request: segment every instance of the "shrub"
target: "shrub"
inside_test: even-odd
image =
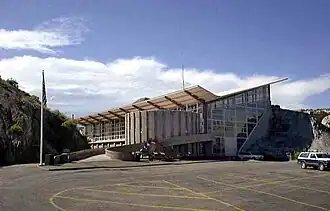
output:
[[[28,96],[30,95],[25,95],[27,96],[23,96],[20,100],[22,102],[29,102],[34,104],[36,103],[40,103],[39,99],[40,98],[34,95]]]
[[[8,131],[13,134],[21,134],[23,131],[22,127],[20,126],[19,122],[17,122],[11,126]]]
[[[0,81],[0,88],[8,89],[8,84],[4,81]]]
[[[298,157],[300,153],[300,151],[294,151],[291,155],[292,157],[291,158],[292,160],[296,160]]]
[[[11,78],[6,80],[10,85],[12,85],[14,87],[18,88],[18,82],[15,80]]]
[[[76,127],[76,125],[72,119],[68,119],[62,123],[61,126],[68,129],[72,129],[72,128]]]
[[[40,101],[38,96],[32,95],[30,96],[28,96],[28,100],[32,101],[33,102],[38,102],[39,104]]]
[[[56,109],[57,110],[52,111],[53,114],[57,117],[63,120],[66,120],[67,119],[66,115],[61,112],[60,111]]]

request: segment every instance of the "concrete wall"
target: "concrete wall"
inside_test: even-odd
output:
[[[198,113],[187,111],[156,110],[154,111],[143,111],[133,112],[125,115],[125,121],[125,131],[128,132],[125,137],[126,137],[126,144],[136,144],[141,143],[150,139],[156,139],[160,141],[174,137],[198,134],[200,133],[200,118]]]
[[[132,161],[133,159],[133,155],[131,153],[125,152],[113,151],[110,149],[106,149],[105,152],[106,156],[110,157],[110,158],[115,160]]]
[[[204,142],[213,140],[214,138],[213,134],[209,133],[207,134],[199,134],[184,136],[179,136],[171,138],[165,140],[163,144],[165,145],[163,146],[172,146],[185,144],[189,144],[199,142]]]

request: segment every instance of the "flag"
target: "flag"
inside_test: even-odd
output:
[[[47,98],[46,93],[45,82],[44,73],[44,69],[42,72],[42,105],[45,107],[47,107]]]

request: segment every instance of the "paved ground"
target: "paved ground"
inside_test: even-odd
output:
[[[120,211],[143,210],[239,210],[274,211],[281,210],[285,211],[292,210],[326,210],[330,208],[330,172],[322,172],[315,170],[304,170],[294,163],[242,162],[215,162],[211,163],[171,166],[144,167],[124,170],[116,169],[100,169],[76,171],[46,171],[38,168],[34,165],[9,167],[0,169],[0,210],[116,210]]]
[[[187,161],[181,160],[172,162],[158,161],[150,161],[146,159],[144,159],[140,161],[142,162],[126,161],[115,160],[101,161],[76,162],[67,163],[60,165],[50,166],[46,166],[40,167],[46,170],[53,171],[74,170],[81,170],[101,168],[109,169],[120,168],[129,168],[147,166],[169,165],[173,165],[192,164],[196,163],[215,162],[213,161],[206,161],[208,160],[202,161]]]
[[[84,162],[89,162],[94,161],[92,162],[97,161],[110,161],[111,159],[110,157],[104,154],[100,154],[102,155],[98,155],[94,156],[84,159],[77,161],[77,163]]]

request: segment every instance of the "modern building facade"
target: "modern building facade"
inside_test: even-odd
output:
[[[255,143],[254,142],[259,137],[266,133],[271,111],[270,85],[287,79],[283,79],[247,89],[236,90],[217,95],[199,86],[196,86],[154,98],[145,100],[121,107],[79,118],[77,121],[84,126],[85,135],[89,138],[91,147],[112,147],[125,145],[138,144],[151,139],[156,139],[166,145],[171,146],[181,153],[187,153],[197,156],[234,156],[241,151],[249,151]]]

